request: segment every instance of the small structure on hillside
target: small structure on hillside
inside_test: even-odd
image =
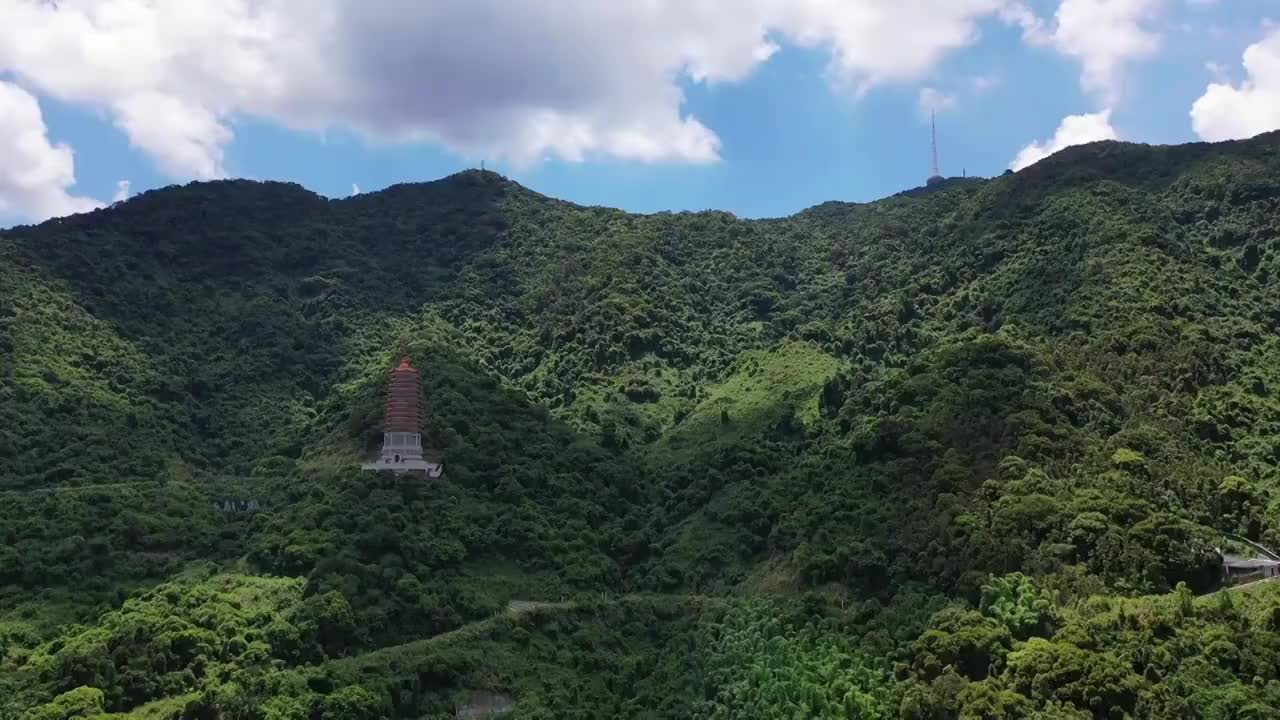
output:
[[[1280,554],[1258,543],[1241,536],[1230,533],[1224,533],[1225,542],[1223,547],[1215,548],[1221,557],[1222,581],[1224,585],[1237,585],[1255,581],[1280,577]]]
[[[487,720],[504,716],[509,714],[514,710],[515,704],[513,699],[500,693],[485,691],[480,691],[472,694],[466,703],[455,708],[455,718],[469,720]]]
[[[378,460],[361,465],[364,470],[389,471],[399,474],[412,472],[425,473],[428,478],[439,478],[443,472],[443,465],[425,457],[422,445],[422,427],[423,421],[420,374],[405,355],[397,367],[392,370],[385,399],[383,429],[383,446]]]
[[[244,499],[236,498],[225,498],[220,502],[216,499],[212,501],[212,505],[215,512],[219,512],[227,514],[252,514],[264,509],[264,504],[255,498]]]
[[[1246,558],[1232,555],[1223,555],[1223,562],[1224,584],[1233,585],[1280,576],[1280,561],[1261,557]]]

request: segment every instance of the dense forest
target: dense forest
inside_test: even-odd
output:
[[[1241,142],[1160,147],[1104,142],[1070,148],[1019,172],[991,179],[953,179],[867,204],[828,202],[784,219],[742,220],[723,212],[636,214],[549,199],[491,172],[474,171],[335,201],[288,184],[222,180],[152,191],[102,210],[0,232],[0,718],[308,719],[457,717],[492,707],[512,718],[1280,718],[1280,582],[1225,588],[1222,557],[1280,545],[1280,132]],[[428,442],[447,467],[440,479],[361,472],[359,462],[377,449],[387,372],[403,351],[422,372]]]

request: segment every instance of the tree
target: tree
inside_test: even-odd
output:
[[[982,589],[980,608],[983,613],[1002,622],[1017,639],[1025,639],[1033,635],[1045,635],[1050,633],[1052,623],[1056,618],[1055,602],[1049,592],[1038,588],[1031,579],[1020,573],[1014,573],[1001,577],[993,577]]]
[[[80,686],[58,696],[52,701],[34,710],[31,716],[32,720],[62,720],[99,714],[104,711],[105,695],[100,689],[84,686]]]

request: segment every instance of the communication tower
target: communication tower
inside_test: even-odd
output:
[[[937,144],[936,139],[936,125],[935,112],[931,109],[931,139],[932,161],[932,174],[927,180],[927,184],[931,185],[941,181],[944,179],[941,175],[939,166]]]

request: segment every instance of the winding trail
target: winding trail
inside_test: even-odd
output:
[[[325,665],[359,671],[363,669],[377,671],[380,664],[396,655],[473,637],[491,629],[503,620],[538,612],[554,610],[572,610],[583,606],[578,601],[543,601],[511,600],[504,609],[486,618],[480,619],[446,632],[396,645],[385,646],[361,654],[327,661]],[[691,594],[635,593],[618,595],[601,600],[603,605],[612,605],[643,600],[659,600],[673,602],[703,602],[714,600],[715,596]]]

